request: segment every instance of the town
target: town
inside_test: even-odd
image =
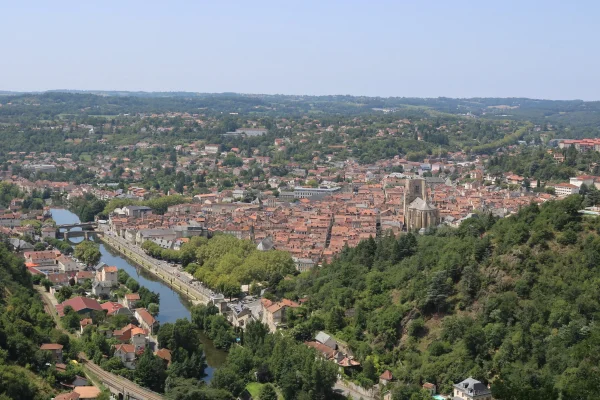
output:
[[[51,333],[38,336],[31,368],[53,383],[54,399],[122,398],[161,399],[196,393],[203,398],[230,399],[297,398],[296,392],[323,398],[408,399],[507,399],[505,382],[481,371],[504,371],[491,354],[504,355],[499,337],[515,327],[505,309],[515,306],[511,296],[531,302],[533,275],[509,277],[515,271],[540,269],[526,262],[526,255],[549,259],[544,253],[558,246],[576,246],[582,232],[595,232],[595,217],[600,215],[600,154],[593,139],[574,139],[563,125],[500,118],[494,106],[450,116],[405,113],[400,109],[372,107],[364,114],[334,117],[276,113],[257,118],[244,108],[251,102],[240,95],[238,108],[216,102],[211,109],[198,111],[128,112],[93,117],[75,110],[31,123],[5,117],[0,133],[16,135],[0,152],[0,234],[22,263],[32,286],[31,301],[43,310]],[[2,112],[29,112],[70,94],[52,94],[33,101],[17,96],[2,103]],[[571,321],[558,316],[559,303],[546,313],[556,326]],[[486,313],[485,330],[464,312]],[[45,137],[42,143],[24,140],[24,134]],[[460,371],[452,369],[457,357],[463,357]],[[299,366],[293,380],[286,374],[293,366]],[[486,293],[487,286],[507,295]]]

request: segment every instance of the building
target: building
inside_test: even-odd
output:
[[[130,294],[125,294],[124,298],[122,300],[123,305],[131,309],[135,309],[137,303],[140,299],[140,297],[139,293],[132,293]]]
[[[337,348],[337,344],[336,340],[329,335],[322,331],[321,331],[319,332],[318,332],[315,338],[316,341],[334,350],[338,349]]]
[[[594,184],[595,180],[595,176],[584,175],[580,175],[582,176],[572,177],[570,179],[570,184],[575,186],[580,187],[584,184],[589,187]]]
[[[279,302],[273,302],[267,299],[261,299],[261,304],[262,322],[268,326],[271,332],[275,332],[279,328],[284,327],[287,320],[286,315],[286,310],[289,308],[296,308],[301,306],[299,304],[287,299],[284,299]]]
[[[304,272],[309,271],[316,265],[315,261],[309,258],[305,258],[293,257],[292,258],[295,264],[296,269],[300,272]]]
[[[167,367],[171,364],[172,354],[171,356],[171,351],[165,348],[160,348],[162,349],[157,350],[155,354],[158,357],[162,359],[165,363]]]
[[[135,317],[141,326],[146,329],[152,334],[159,324],[153,316],[144,308],[137,308],[134,313]]]
[[[142,328],[136,327],[131,330],[131,342],[137,351],[145,349],[148,343],[148,332]]]
[[[382,385],[386,385],[390,383],[394,380],[393,375],[390,370],[386,370],[380,375],[379,379],[379,383]]]
[[[428,202],[427,197],[427,189],[425,180],[421,179],[408,179],[405,181],[404,198],[404,216],[406,229],[409,231],[417,231],[431,227],[439,224],[439,212],[437,208]]]
[[[436,385],[432,383],[426,382],[422,385],[422,387],[423,389],[429,392],[430,395],[433,396],[436,394]]]
[[[104,265],[97,271],[96,276],[96,280],[100,282],[105,282],[111,286],[114,285],[118,285],[118,268],[115,266],[110,266]]]
[[[54,396],[54,400],[79,400],[80,397],[78,393],[74,392],[69,392],[71,393],[64,393],[60,394],[55,397]]]
[[[54,165],[50,164],[27,164],[29,165],[24,165],[23,168],[26,169],[30,170],[35,173],[56,173],[57,169],[58,168]]]
[[[78,394],[79,396],[79,400],[90,400],[95,399],[100,396],[101,392],[100,389],[99,389],[94,386],[78,386],[73,389],[73,392]]]
[[[68,306],[72,307],[75,312],[82,314],[90,313],[94,311],[103,311],[101,305],[94,299],[79,296],[65,301],[62,303],[57,305],[56,308],[60,316],[64,316],[64,308]]]
[[[56,236],[56,229],[52,227],[43,227],[41,230],[41,235],[42,239],[51,238],[55,238]]]
[[[238,302],[239,303],[231,303],[227,305],[230,311],[228,318],[231,324],[235,327],[245,328],[248,322],[254,319],[251,310],[242,303]]]
[[[92,284],[92,292],[95,296],[102,297],[107,297],[110,295],[113,285],[111,282],[101,281],[95,280]]]
[[[220,145],[216,144],[206,144],[204,148],[205,153],[210,154],[215,154],[219,153],[220,149]]]
[[[62,272],[66,273],[70,273],[79,271],[80,268],[78,264],[70,258],[63,255],[61,255],[56,259],[58,266]]]
[[[479,381],[470,377],[459,383],[454,385],[453,394],[453,400],[493,400],[490,389],[485,385]]]
[[[114,356],[120,359],[124,366],[129,369],[135,369],[135,346],[132,344],[117,344],[115,348]]]
[[[135,238],[135,243],[138,245],[142,245],[146,241],[151,240],[156,242],[157,240],[168,241],[172,243],[177,237],[176,232],[172,229],[143,229],[136,232]]]
[[[559,183],[554,186],[555,192],[558,197],[565,197],[570,195],[579,193],[579,187],[575,185],[568,183]]]
[[[24,252],[25,263],[32,263],[37,264],[41,266],[56,265],[57,259],[61,255],[60,251],[56,250],[48,250],[44,251],[40,251]]]
[[[322,198],[333,194],[340,191],[341,187],[323,188],[294,187],[293,192],[287,191],[281,191],[279,198],[283,199],[289,199],[318,198]]]
[[[54,363],[62,363],[62,353],[63,345],[54,343],[47,343],[41,345],[40,350],[44,351],[48,351],[51,353],[52,357]]]
[[[80,321],[80,334],[83,334],[86,327],[88,326],[92,326],[93,324],[93,320],[90,318],[85,318]]]
[[[127,206],[122,208],[122,212],[129,217],[140,218],[144,216],[152,214],[152,210],[150,207],[144,206]]]

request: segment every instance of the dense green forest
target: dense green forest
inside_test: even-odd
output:
[[[598,297],[600,286],[600,220],[581,216],[578,212],[584,200],[583,196],[573,195],[564,200],[528,206],[512,217],[500,220],[484,214],[467,220],[457,229],[442,228],[420,237],[409,234],[397,238],[390,236],[363,241],[355,248],[347,249],[331,264],[278,284],[278,295],[290,298],[308,297],[306,309],[290,317],[291,333],[297,340],[309,340],[317,330],[324,329],[349,345],[359,360],[375,369],[369,368],[351,378],[368,387],[384,369],[390,369],[401,382],[418,385],[426,381],[436,383],[442,392],[451,392],[451,385],[469,376],[491,383],[495,398],[502,400],[515,399],[595,399],[600,389],[598,369],[600,350],[600,303]]]
[[[69,366],[66,372],[57,372],[54,367],[48,367],[51,356],[48,352],[39,350],[41,343],[59,343],[64,346],[63,351],[66,359],[76,359],[76,348],[68,336],[55,329],[53,319],[45,312],[43,304],[32,285],[30,276],[23,264],[23,259],[9,252],[5,244],[0,244],[0,400],[42,400],[57,392],[58,382],[74,378],[75,373],[83,374],[73,366]]]

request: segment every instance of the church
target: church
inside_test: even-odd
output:
[[[427,200],[427,187],[424,179],[407,179],[405,182],[404,197],[404,220],[406,231],[419,231],[433,226],[437,226],[440,221],[438,209]]]

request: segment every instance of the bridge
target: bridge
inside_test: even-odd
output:
[[[90,237],[96,235],[94,236],[99,236],[103,234],[103,232],[101,231],[89,230],[86,230],[82,231],[67,231],[63,233],[62,233],[64,240],[68,240],[71,238],[79,237],[83,237],[85,241],[86,240],[90,240]]]
[[[84,366],[103,383],[118,400],[165,400],[162,395],[140,386],[129,380],[104,370],[93,362],[87,359],[83,353],[78,354],[85,365]]]
[[[96,223],[98,222],[91,222],[77,223],[71,224],[67,224],[57,225],[57,230],[59,231],[63,229],[67,231],[69,231],[74,228],[88,229],[92,228],[90,229],[96,228],[98,224]]]

